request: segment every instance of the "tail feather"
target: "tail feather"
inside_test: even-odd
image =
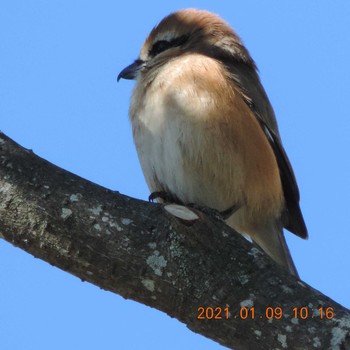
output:
[[[292,258],[284,236],[283,229],[281,228],[272,227],[272,228],[257,232],[252,237],[253,241],[259,246],[273,259],[279,264],[285,267],[292,274],[297,277],[299,277],[297,270]]]

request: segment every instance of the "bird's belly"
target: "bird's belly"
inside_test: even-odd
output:
[[[193,123],[187,122],[179,116],[164,116],[159,113],[156,117],[153,108],[151,113],[140,114],[133,124],[134,138],[139,158],[145,178],[151,192],[160,191],[165,191],[185,204],[193,203],[223,211],[243,201],[241,170],[239,164],[235,164],[235,157],[232,153],[227,155],[225,150],[217,143],[215,137],[210,137],[208,142],[208,137],[203,138],[203,134],[199,131],[201,127],[194,127]]]

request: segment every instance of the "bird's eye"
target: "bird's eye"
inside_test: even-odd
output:
[[[164,51],[167,50],[172,47],[176,47],[180,46],[186,42],[188,38],[189,37],[184,35],[180,37],[172,39],[171,41],[164,40],[160,40],[158,41],[154,44],[149,52],[149,57],[154,57]]]

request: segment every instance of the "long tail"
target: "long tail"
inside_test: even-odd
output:
[[[290,273],[297,277],[299,277],[298,273],[292,258],[289,250],[284,236],[283,229],[278,223],[267,223],[263,224],[257,228],[252,232],[241,232],[235,228],[235,220],[234,215],[226,220],[227,224],[240,233],[245,236],[249,236],[252,240],[274,260],[280,265],[285,267]]]
[[[292,258],[284,236],[283,229],[275,227],[271,227],[270,229],[265,229],[262,231],[255,233],[252,238],[254,242],[258,245],[272,258],[279,264],[287,268],[289,272],[297,277],[299,277],[298,273]]]

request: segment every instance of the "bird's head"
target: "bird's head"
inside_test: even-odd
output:
[[[185,9],[171,14],[163,19],[150,33],[142,46],[139,57],[135,61],[120,72],[117,79],[136,79],[141,75],[154,70],[173,59],[181,55],[192,53],[198,53],[223,61],[227,60],[230,61],[235,60],[249,65],[255,67],[254,63],[248,52],[237,35],[229,25],[218,16],[208,11],[192,9]]]

